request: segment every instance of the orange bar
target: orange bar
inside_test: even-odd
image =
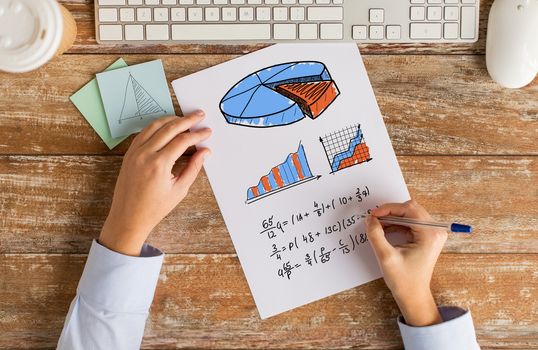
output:
[[[259,192],[257,186],[253,187],[251,187],[251,189],[253,193],[254,197],[258,197],[259,196]]]
[[[284,185],[283,181],[280,175],[278,167],[274,167],[272,170],[272,173],[279,188],[282,188]]]
[[[304,175],[302,169],[297,153],[295,153],[292,155],[292,159],[295,167],[298,173],[299,177],[300,180],[304,179]]]
[[[271,187],[267,176],[263,176],[261,179],[262,184],[264,188],[266,191],[267,192],[271,191]]]

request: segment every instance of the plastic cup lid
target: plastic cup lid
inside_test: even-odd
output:
[[[25,72],[35,69],[44,64],[53,57],[59,46],[63,35],[63,20],[59,5],[55,0],[0,0],[0,70],[11,72]]]

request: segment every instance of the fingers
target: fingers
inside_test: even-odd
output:
[[[432,218],[427,211],[419,204],[415,200],[411,200],[404,203],[388,203],[383,205],[378,208],[373,209],[371,213],[376,217],[385,216],[399,216],[418,219],[426,220],[430,220]]]
[[[178,135],[159,151],[159,156],[164,158],[166,162],[170,163],[170,168],[174,163],[188,148],[197,144],[207,139],[211,134],[211,129],[207,128],[198,130],[184,133]]]
[[[384,261],[389,257],[396,252],[394,247],[388,242],[385,236],[385,233],[381,224],[375,216],[369,215],[366,219],[366,224],[368,239],[374,251],[377,258],[380,263]]]
[[[132,146],[138,147],[144,144],[148,139],[152,137],[155,132],[165,125],[171,122],[175,121],[179,119],[177,116],[168,116],[155,120],[149,124],[135,137],[131,145]]]
[[[184,197],[188,192],[191,186],[196,179],[203,165],[204,161],[207,156],[211,154],[210,150],[206,148],[202,148],[192,155],[188,163],[184,169],[180,173],[174,186],[177,191],[180,195]]]
[[[177,118],[173,121],[161,126],[147,141],[143,146],[143,148],[151,152],[155,152],[159,151],[180,134],[186,131],[202,120],[205,115],[202,111],[198,111],[181,118]]]

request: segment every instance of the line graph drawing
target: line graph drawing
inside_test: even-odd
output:
[[[156,114],[162,114],[167,112],[159,104],[133,76],[130,72],[129,76],[126,84],[122,108],[118,122],[120,124],[125,120],[137,118],[143,119],[145,117],[152,116]]]
[[[370,150],[365,141],[363,133],[359,123],[345,128],[324,136],[319,139],[323,146],[326,154],[327,159],[331,168],[331,174],[352,166],[371,161]]]
[[[315,61],[304,61],[283,63],[261,69],[245,77],[234,85],[225,95],[220,102],[219,106],[221,112],[229,124],[260,128],[274,127],[288,125],[301,120],[307,116],[312,119],[318,118],[336,100],[340,93],[336,83],[332,78],[325,64]]]
[[[303,145],[300,143],[297,151],[289,154],[284,162],[272,168],[270,172],[260,178],[258,185],[251,187],[247,190],[247,197],[246,204],[249,204],[277,193],[311,181],[321,178],[321,174],[316,176],[312,174],[305,152]]]

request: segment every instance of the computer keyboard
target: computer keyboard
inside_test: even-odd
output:
[[[216,43],[223,44],[287,42],[294,41],[352,41],[370,43],[392,43],[473,42],[478,39],[479,0],[95,0],[96,29],[98,43],[124,44],[159,43]]]

